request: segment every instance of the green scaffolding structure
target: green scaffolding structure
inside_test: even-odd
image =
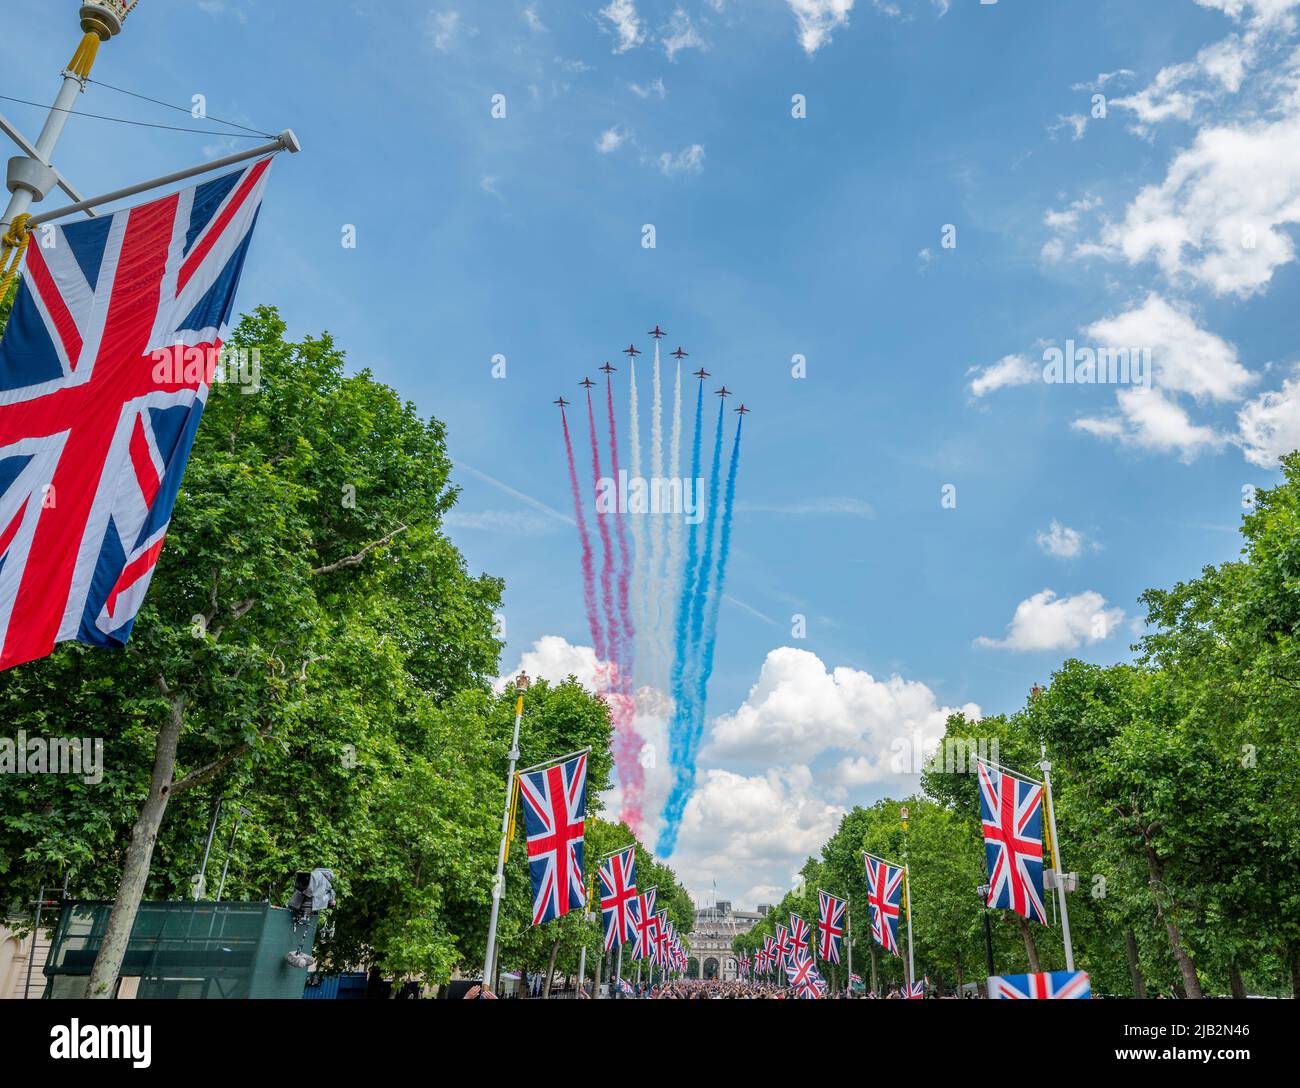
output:
[[[286,964],[285,954],[299,948],[310,953],[318,916],[311,914],[295,933],[291,911],[263,902],[166,901],[141,903],[123,962],[119,995],[125,996],[134,986],[134,996],[143,999],[302,999],[307,970]],[[108,902],[69,902],[63,906],[46,966],[45,998],[77,998],[83,996],[85,983],[101,945],[112,904]]]

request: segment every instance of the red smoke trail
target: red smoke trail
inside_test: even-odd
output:
[[[581,489],[577,477],[575,460],[566,415],[562,409],[562,418],[570,481],[581,547],[584,599],[588,622],[597,658],[602,661],[606,660],[608,654],[596,600],[593,555],[583,507]]]
[[[621,817],[636,834],[642,822],[641,804],[644,782],[644,772],[640,762],[641,741],[634,728],[635,703],[630,691],[631,671],[625,664],[626,643],[619,628],[620,617],[614,601],[613,582],[613,545],[608,525],[608,514],[598,509],[596,515],[602,546],[601,590],[608,635],[608,655],[611,671],[608,679],[606,697],[614,727],[613,753],[624,795]],[[589,389],[587,389],[594,489],[599,494],[601,475],[599,446],[594,419],[594,407]]]
[[[606,622],[608,641],[608,651],[610,659],[621,663],[623,640],[618,626],[619,622],[613,599],[613,547],[608,525],[608,514],[597,507],[596,516],[602,547],[602,562],[600,578],[601,596]],[[594,420],[594,411],[589,388],[587,394],[589,417],[593,481],[594,493],[599,497],[601,476],[599,447]]]
[[[625,753],[619,764],[620,780],[623,786],[623,801],[621,818],[639,838],[643,822],[642,801],[644,790],[644,770],[640,761],[642,739],[635,730],[635,701],[633,687],[635,632],[629,605],[629,583],[631,571],[631,561],[624,518],[620,512],[616,519],[620,563],[617,600],[623,635],[614,685],[618,694],[611,703],[611,715],[615,726],[617,746]],[[612,472],[616,487],[620,477],[617,437],[616,417],[612,395],[612,382],[607,373],[607,403]]]
[[[620,663],[625,692],[630,694],[634,661],[635,633],[629,603],[629,583],[631,571],[631,561],[624,515],[619,512],[616,522],[620,560],[620,570],[618,578],[618,605],[622,628],[624,655]],[[612,393],[612,382],[607,374],[607,401],[612,469],[612,475],[617,487],[620,476],[618,453],[616,418]]]

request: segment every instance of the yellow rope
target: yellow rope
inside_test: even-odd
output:
[[[30,218],[30,214],[22,214],[15,218],[9,230],[0,241],[0,302],[7,298],[14,279],[21,265],[31,235],[26,229],[26,223]]]
[[[72,58],[69,62],[66,71],[83,80],[88,79],[96,59],[101,40],[98,34],[92,31],[84,34]]]

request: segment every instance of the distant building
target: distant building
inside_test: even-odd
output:
[[[735,937],[749,931],[761,921],[763,914],[758,912],[734,910],[730,901],[719,901],[713,906],[696,910],[694,928],[688,939],[689,957],[688,975],[692,978],[718,979],[728,981],[738,978],[737,962],[732,947]]]

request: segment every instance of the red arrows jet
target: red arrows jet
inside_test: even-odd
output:
[[[730,391],[726,389],[725,384],[719,390],[714,393],[724,399],[729,396],[734,394]]]
[[[584,380],[578,384],[588,389],[588,390],[596,384],[589,378],[584,378]]]
[[[686,357],[690,354],[686,352],[679,346],[675,351],[670,353],[679,360]]]
[[[749,409],[742,403],[739,407],[734,410],[739,414],[743,415],[751,412],[752,410]]]
[[[702,381],[711,375],[703,368],[702,367],[693,374]]]
[[[650,335],[656,339],[659,339],[666,335],[657,324],[654,329],[646,335]]]
[[[631,344],[628,349],[623,349],[623,353],[628,355],[632,358],[642,353]]]
[[[598,369],[608,375],[616,372],[616,368],[612,367],[607,361]]]
[[[564,399],[562,395],[552,403],[554,404],[562,408],[562,409],[571,403]]]

